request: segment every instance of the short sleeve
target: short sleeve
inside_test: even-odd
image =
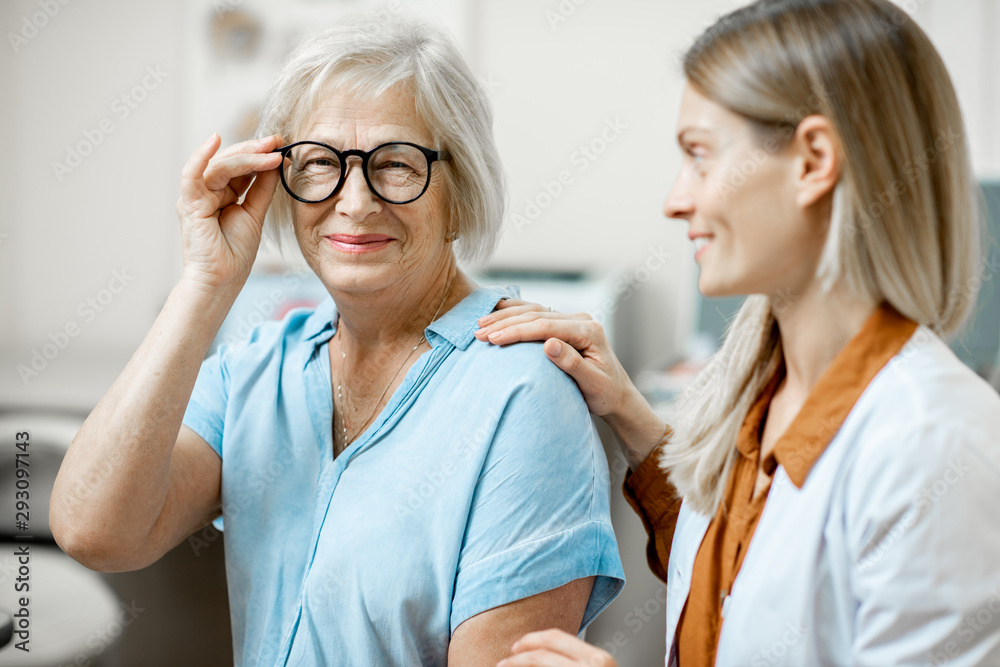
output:
[[[879,448],[859,455],[848,494],[855,506],[849,508],[847,526],[854,566],[852,584],[858,604],[855,620],[856,631],[851,663],[860,666],[945,664],[959,666],[1000,664],[1000,569],[996,566],[1000,547],[1000,514],[996,511],[1000,476],[1000,436],[984,432],[974,424],[939,425],[919,422],[886,437],[897,446]]]
[[[230,386],[229,365],[234,349],[226,345],[221,345],[218,350],[203,361],[190,398],[182,423],[203,438],[221,458],[223,454],[222,449],[224,425]],[[223,530],[223,517],[220,516],[213,522],[217,529]]]
[[[583,399],[573,381],[542,357],[543,372],[512,394],[499,421],[474,494],[461,553],[452,604],[451,633],[469,616],[558,587],[580,578],[596,576],[580,631],[615,598],[625,583],[615,537],[610,523],[608,467],[604,452]]]

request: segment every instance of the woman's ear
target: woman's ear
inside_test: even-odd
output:
[[[809,208],[821,201],[834,190],[840,177],[841,168],[841,148],[835,131],[829,120],[821,115],[811,115],[803,119],[797,126],[793,140],[793,148],[796,153],[794,173],[797,205],[803,209]]]

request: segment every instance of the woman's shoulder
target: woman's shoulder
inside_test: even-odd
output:
[[[437,336],[446,339],[457,348],[459,362],[467,367],[475,367],[477,372],[485,373],[495,387],[507,380],[552,382],[561,383],[573,381],[547,359],[541,341],[522,342],[504,346],[500,346],[475,339],[474,333],[479,327],[477,323],[479,318],[492,312],[500,300],[507,297],[520,298],[519,288],[515,286],[488,285],[478,287],[449,312],[430,327],[432,344],[437,341]]]
[[[505,410],[520,411],[520,419],[531,418],[558,424],[573,422],[590,423],[588,408],[575,382],[549,359],[544,351],[542,342],[523,342],[501,346],[478,340],[474,335],[479,318],[491,312],[502,297],[519,297],[516,287],[487,286],[479,288],[429,328],[431,345],[439,345],[444,338],[455,348],[448,353],[446,366],[438,377],[438,385],[455,394],[478,396],[477,400],[503,406]]]
[[[504,346],[500,346],[474,339],[462,353],[466,364],[478,374],[488,378],[492,386],[497,389],[506,388],[510,390],[538,389],[550,392],[552,400],[569,393],[574,398],[579,396],[582,403],[582,396],[572,378],[556,366],[544,352],[542,341],[526,341]]]
[[[896,356],[892,358],[870,384],[860,402],[884,417],[891,417],[914,427],[931,424],[989,428],[1000,434],[1000,394],[958,358],[945,342],[925,326],[920,326]]]
[[[872,486],[910,487],[932,482],[956,466],[975,460],[982,474],[974,476],[989,485],[1000,482],[1000,394],[956,357],[946,344],[926,327],[919,327],[906,345],[872,381],[843,425],[843,436],[854,451],[850,457],[853,480],[869,480]]]
[[[829,477],[841,511],[832,515],[843,518],[847,536],[862,559],[858,574],[909,567],[907,559],[920,559],[925,565],[937,558],[957,558],[956,541],[945,536],[962,534],[963,548],[974,554],[990,541],[988,551],[994,551],[1000,516],[990,508],[1000,485],[1000,395],[959,360],[942,340],[922,326],[897,356],[875,378],[841,428],[832,462],[841,461],[841,474]]]

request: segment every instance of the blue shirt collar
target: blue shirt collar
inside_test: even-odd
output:
[[[499,300],[505,297],[520,298],[519,288],[515,286],[501,286],[496,285],[479,287],[425,329],[426,338],[432,347],[446,340],[460,350],[465,350],[474,338],[473,332],[479,328],[476,320],[492,311]],[[335,333],[336,307],[333,298],[329,296],[318,305],[303,325],[303,340],[315,340],[316,346],[325,342]],[[321,337],[325,333],[329,334]]]
[[[308,341],[317,337],[329,330],[331,337],[334,331],[333,323],[336,317],[336,307],[331,296],[327,295],[327,297],[317,305],[314,311],[307,319],[303,326],[303,340]],[[317,344],[324,342],[329,337],[324,337],[324,339]]]

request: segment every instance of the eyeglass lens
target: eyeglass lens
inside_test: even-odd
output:
[[[391,144],[381,148],[371,155],[368,162],[368,178],[372,187],[379,196],[394,202],[405,202],[420,195],[428,183],[429,171],[427,158],[421,151],[411,145]],[[315,202],[326,199],[334,190],[339,182],[343,166],[336,153],[322,146],[314,144],[301,144],[289,149],[283,167],[285,183],[293,194],[302,199]]]

